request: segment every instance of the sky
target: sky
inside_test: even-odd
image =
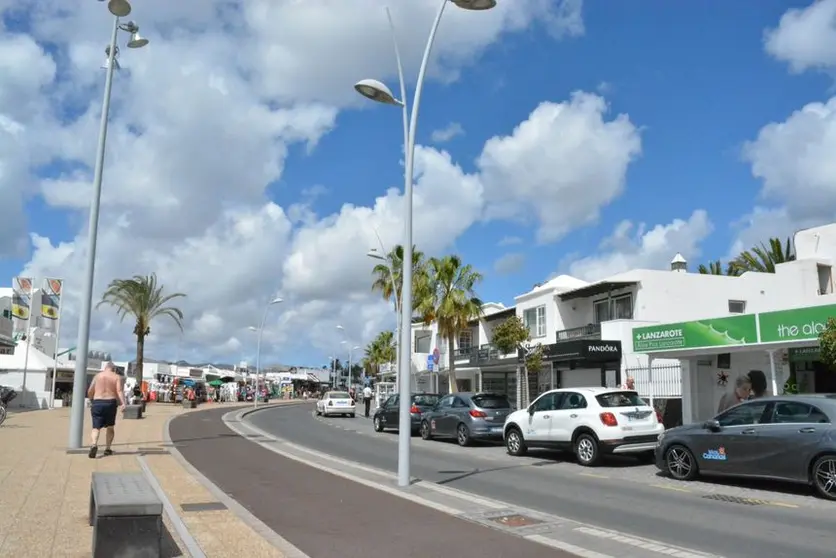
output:
[[[500,0],[494,11],[470,12],[449,4],[439,30],[420,106],[415,159],[414,233],[417,247],[429,255],[458,254],[485,276],[476,291],[483,300],[512,304],[515,296],[561,272],[592,282],[631,268],[665,269],[678,251],[692,266],[733,255],[768,238],[836,220],[836,91],[836,0],[704,0],[700,2],[576,0]],[[403,130],[399,108],[370,102],[352,90],[361,78],[380,79],[399,91],[393,47],[382,0],[135,0],[131,17],[151,43],[138,51],[126,48],[127,34],[119,36],[121,68],[114,78],[96,262],[95,300],[111,280],[155,272],[168,292],[183,292],[184,332],[164,320],[153,324],[145,355],[161,360],[254,362],[257,338],[247,327],[259,325],[267,301],[279,294],[285,301],[268,309],[261,361],[321,365],[395,326],[393,307],[371,291],[371,248],[390,247],[403,240]],[[87,247],[87,228],[105,73],[101,67],[113,20],[104,2],[93,0],[0,0],[0,276],[58,277],[66,280],[60,345],[75,346]],[[388,0],[405,66],[408,99],[412,98],[420,61],[439,0]],[[91,346],[125,359],[133,357],[132,325],[104,306],[93,311]]]

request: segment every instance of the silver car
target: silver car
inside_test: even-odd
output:
[[[462,446],[469,446],[473,440],[502,440],[505,419],[513,410],[508,398],[504,395],[492,393],[455,393],[443,397],[434,408],[421,416],[420,434],[425,441],[434,438],[454,438]]]
[[[754,399],[737,405],[708,421],[670,429],[660,435],[656,453],[656,466],[676,479],[685,481],[693,479],[700,474],[767,479],[812,485],[820,496],[830,500],[836,499],[836,395],[792,395]]]

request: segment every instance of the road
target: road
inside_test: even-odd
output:
[[[631,460],[620,460],[595,469],[581,468],[570,457],[552,452],[532,453],[529,457],[517,458],[507,455],[502,447],[483,446],[460,448],[453,443],[413,438],[411,475],[471,493],[579,521],[729,558],[832,558],[836,504],[815,499],[803,487],[797,490],[781,486],[784,492],[763,490],[763,485],[753,487],[707,482],[680,483],[658,476],[653,466],[640,466]],[[255,426],[294,443],[335,456],[389,471],[397,471],[397,435],[393,433],[375,433],[369,420],[361,418],[319,418],[312,416],[313,405],[269,409],[247,417]]]

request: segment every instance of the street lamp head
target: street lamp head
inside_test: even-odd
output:
[[[108,9],[114,16],[119,17],[127,17],[131,13],[132,9],[131,4],[126,0],[109,0],[108,5]]]
[[[141,37],[139,33],[138,27],[133,31],[131,32],[129,42],[128,40],[127,46],[132,49],[141,48],[145,46],[149,43],[148,39]]]
[[[272,305],[279,304],[283,302],[283,298],[279,297],[275,297],[272,301],[271,299],[270,305]]]
[[[337,325],[336,328],[340,330],[344,330],[343,326],[341,325]]]
[[[457,7],[468,10],[475,11],[482,11],[494,8],[497,4],[497,0],[451,0]]]
[[[387,86],[378,80],[369,79],[365,79],[356,83],[354,87],[356,91],[365,97],[371,100],[382,103],[399,106],[403,106],[402,101],[398,100]]]
[[[385,259],[376,249],[372,248],[367,253],[367,257],[369,257],[373,259],[381,260],[385,260]]]
[[[347,344],[347,341],[344,340],[340,342],[342,345]]]
[[[106,57],[101,67],[101,68],[107,70],[110,68],[110,48],[109,46],[105,48]],[[119,50],[116,46],[113,57],[113,70],[118,70],[122,68],[118,60]]]
[[[248,329],[250,331],[256,332],[260,330],[257,327],[253,326],[249,326]]]

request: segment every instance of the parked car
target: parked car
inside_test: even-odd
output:
[[[355,417],[356,411],[355,403],[347,392],[337,391],[330,391],[325,393],[316,403],[316,414],[323,416],[333,416],[335,415]]]
[[[660,435],[656,455],[656,466],[676,479],[684,481],[691,480],[702,474],[767,479],[812,485],[819,495],[830,500],[836,500],[836,429],[833,424],[836,417],[836,395],[802,395],[796,396],[765,397],[739,404],[705,422],[686,425],[669,430]]]
[[[428,440],[435,438],[455,438],[460,446],[469,446],[473,440],[502,440],[504,421],[512,410],[512,406],[505,395],[490,393],[457,393],[444,396],[433,409],[423,415],[420,428],[422,438]]]
[[[373,417],[374,431],[381,432],[387,429],[399,430],[399,416],[400,394],[396,394],[389,396],[374,412]],[[411,394],[411,406],[410,410],[411,428],[411,432],[414,436],[419,432],[422,414],[433,408],[439,402],[439,394],[419,393]]]
[[[659,435],[665,430],[658,413],[641,399],[635,391],[600,387],[581,388],[567,388],[552,390],[541,395],[528,408],[509,414],[504,426],[504,440],[508,453],[515,456],[524,455],[529,448],[549,448],[573,451],[582,466],[595,466],[608,454],[631,455],[652,462]]]

